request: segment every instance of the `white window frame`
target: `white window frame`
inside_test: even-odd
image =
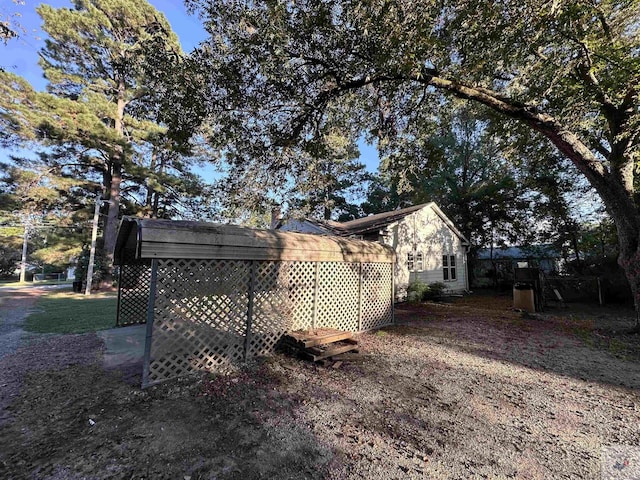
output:
[[[457,271],[457,256],[454,254],[442,254],[442,262],[443,282],[456,282],[458,278]]]
[[[410,271],[414,271],[415,263],[415,257],[414,252],[408,252],[407,255],[407,269]]]
[[[424,256],[422,251],[417,251],[415,254],[415,267],[416,271],[424,271]]]

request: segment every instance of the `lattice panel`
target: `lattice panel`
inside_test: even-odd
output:
[[[159,260],[157,290],[148,383],[167,379],[198,370],[225,370],[233,363],[244,359],[244,352],[250,276],[250,262],[245,261],[201,260]]]
[[[365,330],[392,323],[392,264],[329,263],[295,262],[200,260],[177,260],[159,260],[151,351],[148,367],[147,385],[198,370],[227,370],[233,364],[254,356],[269,354],[285,332],[311,327],[315,312],[317,328],[327,327],[351,331]],[[250,332],[247,332],[250,311],[251,317]],[[144,312],[146,319],[146,302]]]
[[[389,324],[393,322],[392,290],[393,274],[393,265],[381,263],[366,263],[362,265],[362,319],[361,326],[362,330],[367,330],[380,327]]]
[[[292,313],[292,323],[291,330],[298,330],[311,328],[313,320],[314,299],[316,263],[312,262],[290,262],[288,271],[289,293],[289,299],[291,303]]]
[[[317,328],[325,327],[348,331],[358,331],[359,273],[359,263],[324,262],[319,264],[319,279],[317,305],[317,320],[316,324]]]
[[[253,306],[253,315],[247,355],[248,358],[259,355],[265,355],[272,352],[275,345],[285,332],[290,330],[293,323],[293,310],[291,300],[289,296],[290,280],[290,273],[293,268],[291,262],[256,262],[255,284]]]
[[[147,265],[136,263],[120,265],[121,273],[119,279],[119,288],[118,292],[119,298],[116,325],[120,327],[137,324],[146,324],[150,287],[151,268]]]

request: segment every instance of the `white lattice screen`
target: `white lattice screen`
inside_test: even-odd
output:
[[[390,324],[393,320],[393,275],[391,265],[382,263],[367,263],[362,265],[362,316],[360,330],[368,330]]]
[[[118,297],[118,308],[117,313],[116,326],[125,326],[146,323],[150,288],[149,286],[151,269],[148,264],[131,262],[120,266]]]
[[[150,353],[146,359],[144,385],[200,370],[223,371],[233,364],[255,356],[269,354],[285,332],[314,327],[329,327],[341,330],[358,331],[382,326],[392,322],[392,263],[350,263],[336,262],[205,260],[170,259],[158,261],[155,300]]]
[[[321,327],[335,328],[339,330],[352,331],[359,331],[358,315],[359,309],[359,278],[360,264],[356,263],[328,262],[319,263],[319,277],[320,281],[318,287],[318,314],[316,326]]]

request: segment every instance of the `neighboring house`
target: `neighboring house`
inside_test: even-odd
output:
[[[525,266],[539,268],[547,275],[558,273],[562,254],[551,245],[541,244],[522,247],[505,247],[490,249],[479,249],[477,255],[477,259],[473,265],[473,287],[477,288],[510,285],[513,281],[513,270],[519,266]]]
[[[406,289],[409,283],[416,281],[428,283],[441,282],[445,284],[448,292],[457,292],[468,290],[467,257],[468,241],[435,203],[431,202],[402,209],[369,216],[346,222],[322,221],[309,219],[291,220],[278,228],[283,230],[322,235],[333,235],[380,242],[392,246],[396,253],[395,276],[396,299],[406,298]]]

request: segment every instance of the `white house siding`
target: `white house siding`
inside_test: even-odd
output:
[[[396,278],[396,299],[403,299],[406,295],[406,289],[409,283],[417,280],[426,283],[443,282],[447,287],[447,291],[452,292],[467,290],[467,267],[466,250],[462,241],[430,206],[428,206],[407,216],[388,227],[390,235],[386,236],[386,243],[393,247],[396,252],[395,274]],[[442,255],[456,255],[456,281],[445,281],[443,273],[443,262]],[[414,271],[409,271],[407,264],[407,256],[410,252],[414,254]],[[417,270],[416,255],[419,251],[423,253],[423,266],[421,270]]]

